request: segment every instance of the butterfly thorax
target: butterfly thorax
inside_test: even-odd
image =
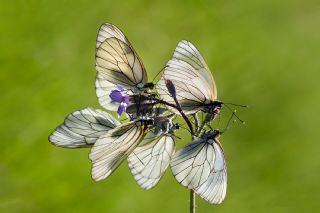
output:
[[[216,100],[217,101],[213,101],[204,105],[204,109],[203,111],[207,113],[214,113],[218,114],[223,106],[223,102]]]
[[[144,129],[152,128],[154,125],[154,119],[150,117],[145,116],[141,116],[143,117],[140,117],[134,120],[135,125],[139,126],[143,125],[144,127]]]
[[[201,139],[202,138],[206,140],[212,140],[216,141],[220,136],[223,133],[220,130],[216,129],[214,130],[213,130],[206,132],[201,135]]]

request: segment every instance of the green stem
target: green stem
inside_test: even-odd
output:
[[[195,193],[191,188],[190,190],[190,213],[195,213],[196,211],[196,204],[195,197]],[[195,136],[192,136],[192,142],[195,138]]]
[[[190,213],[195,213],[196,211],[195,195],[195,193],[194,192],[191,188],[190,193]]]

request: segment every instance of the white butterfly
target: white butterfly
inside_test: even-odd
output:
[[[227,180],[226,165],[223,150],[218,138],[221,133],[217,129],[203,134],[202,136],[176,152],[172,159],[171,163],[170,163],[172,171],[177,181],[182,185],[190,189],[192,189],[202,198],[213,204],[218,204],[222,202],[226,196]]]
[[[175,151],[175,139],[174,132],[177,126],[172,123],[171,119],[161,120],[157,118],[155,122],[157,125],[153,131],[148,132],[144,139],[136,149],[129,155],[128,162],[130,168],[133,176],[139,185],[144,189],[150,189],[154,187],[160,180],[164,174],[166,170],[169,165],[171,158]]]
[[[101,26],[97,37],[96,46],[96,68],[97,72],[96,83],[96,93],[100,104],[105,108],[109,110],[116,111],[118,108],[118,114],[120,114],[124,111],[131,100],[128,99],[129,96],[136,93],[140,94],[154,87],[152,83],[147,83],[147,74],[143,64],[127,38],[117,27],[108,23],[106,23]]]
[[[64,123],[57,127],[54,131],[49,137],[50,142],[57,146],[68,148],[76,148],[89,147],[93,145],[99,137],[105,134],[110,130],[115,128],[117,126],[121,124],[116,120],[109,114],[103,111],[97,109],[89,108],[83,109],[72,113],[66,117]]]
[[[188,41],[183,40],[177,45],[172,59],[167,64],[163,74],[157,85],[157,90],[160,96],[163,100],[172,104],[175,104],[174,100],[167,89],[166,80],[171,80],[176,90],[176,97],[183,111],[187,114],[193,114],[200,110],[211,113],[222,107],[222,103],[216,100],[217,98],[217,91],[215,82],[207,65],[198,50]],[[176,113],[179,114],[175,109],[171,109]]]

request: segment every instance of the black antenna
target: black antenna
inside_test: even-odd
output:
[[[230,123],[231,123],[233,116],[236,116],[235,111],[234,111],[231,116],[227,123],[226,127],[224,128],[225,129],[220,132],[223,133],[227,130],[230,129],[231,125]],[[232,124],[236,122],[236,120],[233,120]]]
[[[161,69],[153,79],[152,82],[154,82],[154,81],[158,76],[167,66],[167,65]]]
[[[223,101],[223,104],[227,104],[235,106],[242,107],[246,108],[250,106],[246,105],[243,105],[231,103],[224,103]]]
[[[246,123],[235,114],[236,112],[236,110],[232,110],[228,105],[224,105],[231,111],[232,111],[233,115],[243,124],[244,124]]]

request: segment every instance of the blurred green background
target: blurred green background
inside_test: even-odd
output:
[[[318,133],[320,121],[318,113],[320,106],[319,66],[320,46],[320,6],[318,0],[294,1],[285,0],[239,1],[224,0],[210,1],[96,1],[82,0],[74,1],[52,0],[48,1],[32,0],[27,1],[17,0],[13,1],[1,1],[0,12],[0,93],[1,97],[0,124],[1,137],[0,160],[0,212],[188,212],[189,191],[179,185],[168,171],[158,186],[150,191],[141,190],[132,177],[125,162],[109,179],[95,184],[90,177],[90,162],[87,156],[89,150],[71,150],[54,147],[47,140],[48,135],[62,122],[65,116],[74,111],[89,106],[99,108],[94,87],[95,74],[94,63],[95,40],[99,26],[105,22],[111,22],[123,30],[143,60],[151,80],[170,58],[177,43],[183,38],[193,42],[202,53],[213,73],[218,86],[219,98],[226,102],[249,104],[250,108],[240,110],[238,114],[246,121],[246,125],[236,125],[220,138],[226,153],[228,169],[228,188],[227,197],[223,204],[217,207],[197,198],[197,212],[314,212],[320,208],[320,145]]]

